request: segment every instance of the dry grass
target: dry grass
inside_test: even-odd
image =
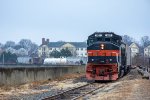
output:
[[[14,90],[18,91],[17,90],[23,91],[21,90],[26,90],[38,87],[38,86],[48,84],[54,81],[61,81],[65,80],[70,79],[78,78],[82,76],[85,76],[85,73],[75,73],[73,74],[67,74],[63,76],[56,78],[52,80],[48,79],[50,80],[41,81],[37,81],[30,83],[21,85],[11,86],[1,86],[0,89],[0,94],[5,93],[3,92],[8,92]]]
[[[107,92],[103,92],[99,93],[94,96],[93,96],[89,99],[93,100],[93,98],[96,98],[98,100],[150,100],[150,80],[142,79],[142,76],[138,73],[136,69],[133,69],[129,74],[122,78],[118,81],[116,82],[120,83],[116,85],[118,86],[112,89],[112,90]],[[110,84],[110,88],[111,86],[113,84]]]
[[[134,79],[136,80],[131,80],[121,81],[120,83],[114,90],[106,92],[99,94],[98,93],[96,97],[97,99],[98,100],[150,100],[150,82],[149,80],[141,79]]]

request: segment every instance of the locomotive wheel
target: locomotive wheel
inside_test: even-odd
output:
[[[123,71],[125,70],[121,70],[121,77],[123,77],[125,72]]]
[[[124,69],[124,74],[125,76],[128,72],[127,65]]]
[[[119,70],[119,75],[117,76],[122,77],[123,77],[124,73],[125,73],[123,67],[122,69],[122,65]]]

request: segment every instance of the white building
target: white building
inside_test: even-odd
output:
[[[138,54],[139,52],[139,48],[137,44],[136,43],[132,43],[129,47],[131,48],[131,56],[132,58]]]
[[[86,49],[87,47],[86,42],[61,42],[63,41],[57,42],[49,42],[49,39],[45,40],[45,38],[42,38],[42,43],[40,47],[38,49],[38,56],[40,57],[44,56],[42,57],[50,57],[50,53],[54,50],[60,51],[62,49],[66,49],[66,48],[71,51],[72,55],[78,57],[87,57],[87,49]]]
[[[144,49],[144,56],[150,57],[150,45],[146,47]]]

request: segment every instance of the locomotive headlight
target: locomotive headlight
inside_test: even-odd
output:
[[[95,37],[98,37],[98,34],[95,34]]]
[[[101,44],[101,47],[104,47],[104,44]]]
[[[104,44],[102,44],[100,45],[101,49],[104,49]]]
[[[112,34],[105,34],[106,37],[112,37],[114,35]]]
[[[95,34],[95,37],[102,37],[102,34]]]

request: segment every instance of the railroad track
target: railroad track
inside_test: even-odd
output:
[[[45,100],[75,100],[80,99],[85,96],[92,93],[93,92],[99,89],[104,87],[106,85],[104,84],[90,83],[79,87],[78,87],[68,90],[58,94],[42,99]]]
[[[97,90],[101,90],[101,91],[105,90],[106,87],[109,87],[110,82],[109,82],[107,83],[99,83],[91,82],[93,83],[89,83],[85,85],[74,88],[66,91],[64,91],[55,95],[53,95],[49,97],[47,97],[41,100],[74,100],[81,99],[87,96],[88,97],[89,95],[87,94],[91,94],[93,93]],[[113,81],[110,83],[113,83],[121,81],[122,78],[117,79],[119,80]],[[129,74],[128,72],[127,76]]]

